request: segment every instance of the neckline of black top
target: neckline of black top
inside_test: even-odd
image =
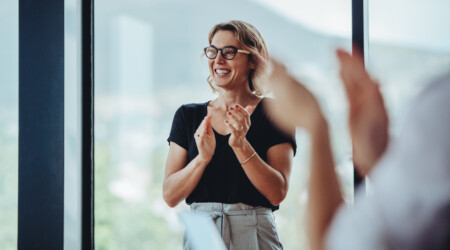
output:
[[[261,105],[262,107],[262,102],[266,99],[263,97],[258,103],[255,108],[255,109],[250,116],[251,119],[256,112],[257,110],[258,112]],[[212,128],[216,136],[228,137],[232,134],[231,133],[225,134],[226,135],[218,133],[214,128]],[[205,103],[203,111],[205,117],[207,114],[207,110],[208,104],[212,101],[210,100]]]

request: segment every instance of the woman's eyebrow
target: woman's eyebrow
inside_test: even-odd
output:
[[[237,46],[233,45],[226,45],[221,48],[230,47],[236,47],[237,49]],[[211,47],[218,48],[218,47],[212,44],[210,44]]]

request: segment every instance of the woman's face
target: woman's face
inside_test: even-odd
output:
[[[216,86],[220,88],[231,89],[241,88],[244,86],[248,86],[248,76],[250,72],[250,69],[254,69],[254,64],[250,62],[248,54],[238,52],[232,60],[228,60],[224,59],[220,51],[215,59],[208,59],[210,73]],[[239,49],[244,49],[239,46],[236,36],[230,31],[217,31],[211,42],[211,46],[221,49],[227,46],[233,46]]]

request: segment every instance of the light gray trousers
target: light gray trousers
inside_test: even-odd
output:
[[[233,204],[213,203],[194,203],[190,205],[191,211],[205,214],[211,217],[215,224],[228,250],[281,250],[283,248],[278,236],[272,212],[270,208],[250,206],[242,203]],[[188,242],[184,236],[183,242],[184,250],[190,250]]]

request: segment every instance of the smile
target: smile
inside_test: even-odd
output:
[[[222,75],[226,75],[231,72],[230,70],[216,69],[215,72],[219,75],[224,76]]]

